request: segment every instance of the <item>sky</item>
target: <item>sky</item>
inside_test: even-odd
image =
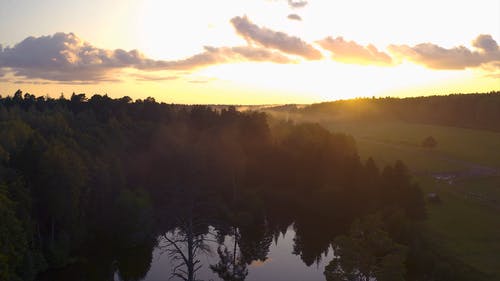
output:
[[[134,100],[153,96],[157,101],[194,104],[264,104],[309,103],[357,97],[392,96],[400,97],[500,90],[500,0],[421,0],[417,1],[397,0],[343,0],[215,0],[209,1],[195,0],[0,0],[0,95],[11,95],[18,89],[37,95],[56,97],[73,93],[106,94],[112,97],[131,96]]]

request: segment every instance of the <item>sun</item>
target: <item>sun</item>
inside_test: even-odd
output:
[[[303,96],[308,102],[312,102],[361,97],[383,96],[394,91],[404,95],[406,91],[412,92],[429,89],[421,89],[421,85],[428,85],[445,84],[460,81],[467,81],[474,77],[474,73],[459,71],[444,71],[434,72],[420,66],[404,63],[395,67],[363,66],[339,63],[329,60],[311,61],[288,65],[280,65],[268,63],[237,63],[214,66],[198,71],[197,75],[235,82],[242,88],[267,89],[278,93],[282,92],[292,96]]]

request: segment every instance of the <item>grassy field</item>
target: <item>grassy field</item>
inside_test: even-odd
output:
[[[322,124],[333,131],[345,132],[354,136],[357,140],[361,156],[369,156],[365,153],[377,152],[383,161],[403,158],[399,155],[418,157],[417,161],[408,161],[408,165],[414,165],[417,170],[428,169],[433,171],[437,168],[445,170],[453,170],[465,162],[491,167],[500,168],[500,133],[478,130],[439,126],[396,122],[378,123],[339,123],[331,121]],[[437,140],[438,144],[436,148],[430,151],[420,147],[422,140],[431,135]],[[438,167],[428,168],[419,166],[419,160],[430,159],[443,163]],[[385,153],[378,153],[378,149]]]
[[[468,192],[481,193],[487,196],[500,178],[477,179],[481,184],[476,185],[474,180],[470,179],[465,182],[458,182],[453,185],[441,182],[437,182],[432,178],[428,177],[418,178],[424,192],[436,192],[442,200],[443,204],[429,204],[427,208],[429,217],[426,224],[433,237],[436,237],[442,246],[455,256],[467,263],[486,273],[493,274],[500,281],[500,210],[474,197],[468,196]],[[498,196],[497,192],[500,186],[496,185],[497,189],[494,193]]]
[[[437,239],[445,249],[460,259],[482,271],[493,275],[500,281],[500,173],[500,133],[447,127],[402,123],[375,123],[367,124],[324,122],[323,125],[333,131],[349,133],[355,137],[361,159],[373,157],[380,167],[398,160],[404,161],[413,172],[425,193],[436,192],[442,200],[443,204],[428,204],[429,219],[425,223],[430,234]],[[438,141],[438,146],[432,150],[421,148],[420,144],[426,136],[432,136]],[[436,174],[445,172],[455,176],[452,182],[436,180]]]

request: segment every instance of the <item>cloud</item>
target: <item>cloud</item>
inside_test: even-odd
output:
[[[485,72],[486,72],[485,77],[493,78],[498,79],[500,78],[500,60],[496,60],[491,62],[485,63],[481,65],[481,69]]]
[[[53,84],[52,82],[44,81],[29,81],[19,80],[15,80],[17,81],[13,81],[13,83],[16,84],[20,84],[41,85],[49,85]],[[12,82],[12,81],[10,81],[8,82]]]
[[[500,51],[497,42],[493,39],[491,35],[483,35],[479,35],[472,43],[475,50],[471,50],[463,46],[460,46],[447,49],[431,43],[424,43],[411,47],[407,45],[389,45],[389,51],[397,56],[433,69],[462,69],[481,66],[482,65],[500,61]]]
[[[158,81],[175,80],[180,78],[180,76],[161,76],[146,74],[140,73],[137,73],[130,75],[135,78],[136,81]]]
[[[302,21],[302,19],[299,15],[295,14],[290,14],[286,17],[291,20]]]
[[[236,61],[267,61],[277,63],[293,63],[293,60],[278,52],[259,47],[246,46],[236,47],[205,47],[204,51],[185,59],[169,61],[155,60],[148,58],[137,50],[127,51],[121,49],[111,50],[97,48],[82,40],[73,33],[57,33],[53,35],[37,37],[29,37],[14,46],[0,49],[0,77],[11,71],[14,76],[32,79],[41,79],[64,82],[89,82],[118,81],[114,72],[127,68],[132,68],[145,71],[170,70],[187,70],[211,65]]]
[[[308,1],[304,1],[300,0],[299,1],[295,0],[288,0],[288,5],[293,8],[301,8],[305,7],[308,3]]]
[[[498,54],[499,48],[497,42],[493,39],[491,35],[480,34],[476,39],[472,41],[473,46],[487,53],[492,53],[497,52]]]
[[[247,46],[239,46],[241,47],[221,48],[218,49],[224,51],[227,49],[231,55],[235,54],[240,56],[248,60],[255,61],[263,62],[267,61],[281,64],[292,63],[297,62],[278,52],[272,51],[262,48]]]
[[[363,46],[353,41],[345,41],[342,36],[334,39],[332,37],[328,37],[317,42],[322,48],[331,52],[333,60],[346,63],[359,64],[365,65],[369,64],[384,65],[392,65],[392,58],[387,54],[378,50],[374,45]]]
[[[500,73],[500,60],[495,60],[497,61],[493,61],[486,63],[482,64],[481,66],[483,70],[492,72],[495,71],[499,71]]]
[[[193,84],[204,84],[209,83],[218,79],[214,78],[210,78],[208,79],[201,79],[193,80],[189,80],[186,82]]]
[[[291,63],[295,61],[278,52],[265,49],[264,48],[248,46],[226,47],[216,47],[204,46],[205,51],[185,59],[173,61],[158,61],[145,67],[146,70],[163,70],[167,69],[176,70],[182,70],[191,69],[218,64],[242,61],[271,62],[282,64]]]
[[[50,80],[67,81],[79,80],[86,81],[100,81],[112,79],[107,75],[109,70],[127,67],[138,67],[152,62],[136,50],[126,51],[120,49],[114,50],[99,49],[83,41],[72,33],[57,33],[53,35],[37,37],[29,37],[12,47],[6,47],[0,53],[0,67],[5,68],[9,68],[13,71],[15,76],[23,76],[27,78],[38,78]]]
[[[253,23],[245,16],[243,17],[235,17],[231,19],[231,21],[237,33],[250,43],[255,43],[263,47],[276,49],[288,54],[297,55],[310,60],[318,60],[322,58],[322,55],[319,51],[309,44],[297,37],[287,35],[286,33],[274,31],[264,27],[260,27]]]

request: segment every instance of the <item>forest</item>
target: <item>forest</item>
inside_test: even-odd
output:
[[[353,138],[347,134],[331,132],[316,123],[302,123],[274,118],[262,112],[251,111],[241,112],[234,107],[216,108],[199,105],[179,105],[160,103],[151,98],[134,101],[128,97],[114,99],[104,95],[73,94],[68,98],[37,97],[19,90],[14,95],[0,98],[0,281],[43,280],[44,272],[84,263],[86,257],[96,255],[85,250],[105,243],[122,252],[143,245],[156,246],[155,238],[163,234],[171,245],[187,242],[187,256],[170,247],[167,253],[178,258],[179,263],[171,274],[185,280],[195,280],[197,265],[196,252],[203,249],[203,236],[213,227],[219,238],[228,233],[234,236],[240,252],[239,259],[229,248],[218,247],[219,263],[210,267],[223,280],[245,280],[247,266],[256,260],[265,260],[273,238],[293,222],[297,234],[294,251],[306,265],[313,264],[331,245],[337,254],[323,270],[327,280],[489,280],[485,276],[446,253],[437,251],[432,238],[424,236],[420,223],[427,218],[423,193],[402,161],[378,168],[373,159],[361,161]],[[500,130],[500,94],[496,92],[491,94],[407,99],[359,99],[365,107],[358,118],[385,118],[386,114],[411,121]],[[86,280],[109,280],[114,267],[119,267],[122,280],[141,280],[147,271],[151,258],[146,252],[144,264],[129,264],[126,258],[108,256],[100,268],[92,268]],[[335,102],[310,106],[303,110],[340,112],[350,102]],[[181,242],[164,233],[181,232],[185,237]]]
[[[306,115],[323,115],[343,121],[361,122],[366,121],[396,121],[466,128],[496,131],[500,131],[500,91],[493,91],[488,93],[453,94],[448,95],[402,98],[389,97],[383,98],[360,98],[312,104],[299,109],[292,105],[272,108],[273,111],[283,111]]]

